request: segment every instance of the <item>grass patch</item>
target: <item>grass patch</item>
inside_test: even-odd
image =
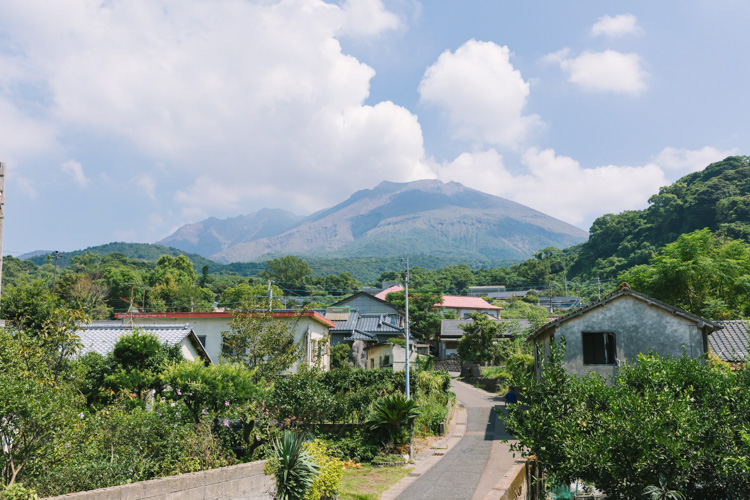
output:
[[[481,376],[488,378],[501,378],[507,380],[511,378],[510,374],[506,371],[505,367],[501,366],[486,366],[481,368]]]
[[[362,468],[346,468],[344,472],[338,498],[342,500],[377,500],[381,494],[401,479],[409,474],[412,469],[404,467],[373,467],[368,464],[362,464]]]

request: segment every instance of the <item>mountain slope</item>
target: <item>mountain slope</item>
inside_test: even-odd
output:
[[[260,238],[269,237],[277,235],[298,223],[303,217],[281,209],[263,209],[255,213],[221,220],[213,217],[197,223],[183,225],[176,232],[156,243],[200,255],[207,256],[221,252],[236,244]]]
[[[424,180],[408,183],[383,182],[373,189],[355,192],[348,200],[303,219],[292,228],[278,234],[256,238],[250,237],[210,256],[221,263],[254,260],[264,255],[285,254],[338,257],[361,256],[391,256],[409,253],[472,259],[515,259],[527,257],[537,250],[549,246],[564,247],[585,241],[587,234],[580,229],[517,203],[468,188],[455,182],[445,183],[434,180]]]

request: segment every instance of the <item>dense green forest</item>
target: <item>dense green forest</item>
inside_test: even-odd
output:
[[[518,263],[455,263],[431,256],[411,256],[411,285],[416,289],[447,294],[464,294],[469,286],[504,285],[510,290],[535,289],[539,295],[580,296],[586,303],[613,289],[622,280],[629,280],[634,287],[699,314],[715,318],[748,316],[740,303],[750,286],[745,264],[745,251],[750,239],[750,157],[730,157],[684,177],[651,197],[648,208],[601,216],[592,225],[588,242],[562,250],[552,247],[539,250],[531,259]],[[116,243],[60,255],[57,260],[43,255],[24,262],[9,256],[4,262],[3,283],[12,286],[39,279],[62,300],[76,304],[98,319],[129,308],[130,302],[144,310],[209,311],[217,304],[229,307],[248,296],[267,297],[267,280],[274,280],[274,294],[290,297],[284,305],[328,305],[364,286],[379,286],[384,281],[402,281],[405,267],[401,258],[300,259],[289,255],[262,262],[219,264],[196,255],[182,256],[178,250],[154,245]],[[688,268],[700,283],[716,283],[700,290],[701,297],[677,297],[667,292],[688,275]],[[700,279],[701,271],[724,277],[723,281]],[[710,272],[704,264],[707,260],[713,262]],[[700,236],[688,237],[698,231],[704,231]],[[663,275],[669,267],[672,278]],[[688,238],[678,245],[679,237]]]

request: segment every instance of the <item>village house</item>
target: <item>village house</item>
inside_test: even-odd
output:
[[[684,351],[690,358],[703,358],[708,351],[709,334],[719,329],[719,325],[681,309],[662,302],[635,291],[624,285],[614,292],[591,304],[570,313],[537,329],[527,340],[538,344],[534,351],[536,374],[540,374],[542,360],[550,354],[552,340],[559,345],[563,336],[566,340],[564,367],[568,373],[582,376],[593,372],[605,377],[614,375],[621,363],[635,360],[639,354],[651,351],[657,354],[681,357]]]
[[[204,347],[210,358],[215,362],[219,362],[222,353],[223,339],[222,332],[229,331],[229,323],[233,315],[228,312],[208,312],[204,313],[188,312],[141,313],[132,312],[115,314],[116,319],[136,325],[155,324],[163,325],[186,321]],[[309,366],[319,366],[325,370],[330,369],[330,355],[329,330],[336,325],[316,311],[277,310],[270,313],[275,321],[289,322],[289,327],[295,330],[295,342],[303,344],[303,359],[300,361]],[[296,371],[296,364],[290,371]]]
[[[500,312],[503,308],[491,304],[479,297],[446,296],[445,295],[441,303],[435,304],[435,308],[441,311],[451,311],[455,313],[458,318],[469,318],[472,313],[486,314],[497,319],[500,319]]]
[[[136,325],[113,321],[94,321],[88,324],[80,325],[75,334],[79,336],[82,346],[79,355],[83,355],[93,351],[104,356],[113,351],[118,340],[122,337],[133,333],[136,328],[144,333],[154,335],[162,344],[179,345],[183,358],[188,361],[200,360],[207,364],[213,361],[206,351],[203,345],[188,324],[147,324]]]
[[[441,320],[440,339],[438,345],[438,357],[445,358],[451,358],[457,356],[458,341],[467,333],[462,329],[462,325],[470,324],[474,321],[471,317],[467,319],[445,319]],[[530,330],[532,324],[529,320],[517,319],[503,320],[488,316],[490,318],[505,323],[513,325],[513,329],[509,328],[506,332],[506,336],[510,337]]]
[[[365,346],[365,351],[367,355],[367,369],[390,369],[394,371],[404,371],[406,364],[406,349],[400,345],[390,342],[381,342]],[[410,364],[411,368],[418,358],[417,346],[415,342],[410,342],[410,350],[409,354]]]

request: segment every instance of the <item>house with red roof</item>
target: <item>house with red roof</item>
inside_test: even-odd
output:
[[[452,311],[456,314],[458,318],[469,318],[472,313],[486,314],[495,318],[500,318],[500,312],[503,308],[491,304],[479,297],[449,296],[445,295],[441,303],[435,304],[434,308],[444,311]]]

